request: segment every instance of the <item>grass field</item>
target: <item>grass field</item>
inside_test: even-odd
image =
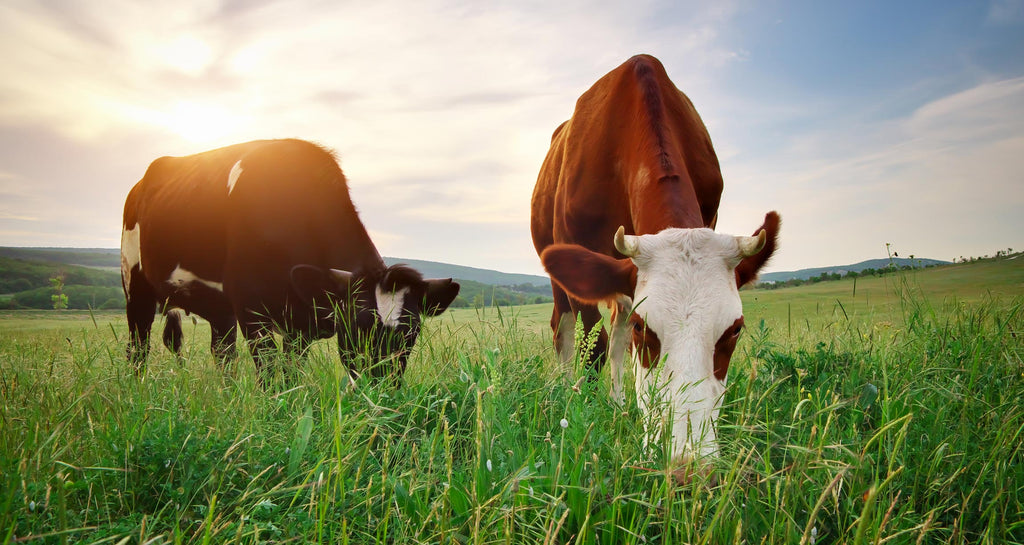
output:
[[[733,360],[719,431],[722,451],[715,484],[698,479],[686,486],[673,486],[662,449],[644,450],[643,417],[632,402],[621,408],[608,401],[606,378],[574,384],[555,376],[548,324],[550,305],[448,312],[425,330],[401,389],[362,383],[350,388],[330,342],[317,343],[291,383],[259,388],[247,357],[228,375],[213,366],[206,324],[185,325],[187,344],[183,366],[155,343],[147,375],[137,379],[123,361],[126,328],[122,315],[18,311],[0,314],[0,538],[3,542],[116,543],[1024,543],[1024,349],[1024,262],[1006,259],[869,279],[849,280],[743,293],[747,327]]]

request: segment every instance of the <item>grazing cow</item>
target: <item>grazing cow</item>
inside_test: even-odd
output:
[[[638,54],[600,79],[578,99],[573,116],[555,130],[532,197],[532,234],[536,250],[551,278],[555,304],[551,322],[557,351],[564,365],[573,360],[575,320],[578,314],[587,332],[599,322],[598,302],[611,307],[611,336],[601,330],[589,364],[599,369],[606,354],[611,366],[611,396],[622,402],[622,361],[631,335],[638,404],[644,412],[668,409],[651,415],[670,419],[673,462],[680,464],[696,457],[717,454],[714,425],[721,401],[728,364],[744,322],[738,287],[751,282],[775,249],[780,216],[771,211],[753,237],[731,236],[714,232],[723,184],[719,164],[708,134],[692,103],[670,80],[659,60]],[[660,390],[666,403],[654,406],[649,393]]]
[[[360,220],[350,198],[346,180],[332,152],[302,140],[271,140],[248,142],[185,157],[163,157],[154,161],[126,198],[121,246],[123,287],[126,295],[129,332],[128,359],[140,369],[148,354],[150,330],[158,304],[168,315],[163,342],[176,353],[181,346],[180,308],[209,320],[212,332],[212,350],[220,363],[234,354],[237,323],[261,371],[274,344],[271,333],[280,331],[288,348],[301,351],[311,341],[337,334],[340,355],[354,373],[358,354],[370,357],[370,375],[401,375],[420,328],[421,314],[432,317],[444,311],[459,293],[459,284],[449,279],[424,280],[418,272],[405,266],[386,266]]]

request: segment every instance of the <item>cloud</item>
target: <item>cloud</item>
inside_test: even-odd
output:
[[[949,144],[968,145],[983,144],[994,140],[1010,137],[1021,133],[1022,113],[1024,109],[1024,77],[1007,80],[988,82],[927,104],[915,111],[905,126],[905,130],[914,137],[930,141],[934,145]]]
[[[989,22],[996,24],[1003,25],[1019,24],[1024,21],[1024,0],[995,0],[990,3],[987,17]]]
[[[0,151],[5,165],[12,164],[30,189],[13,215],[38,217],[52,244],[71,243],[67,233],[116,240],[121,199],[152,159],[162,155],[180,155],[256,138],[303,137],[337,149],[364,221],[388,240],[416,239],[421,230],[446,228],[456,244],[485,253],[487,242],[471,237],[458,241],[467,224],[481,221],[503,226],[510,237],[528,237],[529,196],[553,128],[570,115],[576,98],[600,76],[636,52],[652,52],[698,80],[705,64],[727,62],[732,53],[716,47],[717,27],[730,15],[727,8],[644,0],[629,4],[583,1],[479,4],[456,0],[416,2],[184,2],[163,6],[116,0],[101,6],[82,0],[28,2],[15,0],[0,6],[0,91],[0,130],[14,147]],[[412,232],[397,232],[388,222],[397,215],[404,218]],[[536,261],[527,240],[520,261]],[[660,16],[685,8],[685,17]]]
[[[0,9],[0,161],[7,176],[0,176],[0,244],[117,246],[120,209],[127,191],[156,156],[186,154],[255,138],[302,137],[337,150],[361,216],[385,254],[539,273],[540,269],[529,238],[529,199],[553,129],[571,115],[576,99],[601,76],[637,52],[654,53],[704,116],[726,175],[719,229],[750,234],[769,208],[784,214],[782,252],[772,265],[775,270],[876,256],[888,241],[939,253],[953,243],[989,254],[997,239],[983,240],[977,232],[1024,232],[1012,209],[1021,202],[1014,172],[1021,172],[1022,78],[998,77],[879,120],[881,96],[864,96],[858,104],[831,97],[772,97],[722,73],[767,53],[739,47],[734,24],[743,4],[644,0],[628,3],[578,0],[480,3],[457,0],[355,2],[189,1],[163,6],[117,0],[101,5],[83,0],[11,1]],[[1000,0],[990,4],[990,22],[1014,20],[1021,2]],[[30,232],[21,218],[38,218]]]
[[[883,256],[885,242],[893,242],[902,253],[951,260],[950,248],[960,248],[958,254],[981,255],[1012,245],[1024,228],[1019,210],[1024,206],[1024,194],[1020,190],[1020,172],[1024,172],[1024,77],[982,83],[968,89],[928,102],[902,118],[828,127],[794,137],[774,161],[738,162],[729,166],[727,179],[754,189],[723,198],[723,209],[740,210],[747,217],[757,214],[757,203],[779,208],[783,216],[782,251],[773,264],[776,270],[834,264]],[[736,229],[741,219],[727,213],[720,222],[720,229]]]

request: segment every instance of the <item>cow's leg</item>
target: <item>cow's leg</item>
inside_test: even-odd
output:
[[[625,353],[630,341],[631,334],[629,330],[629,318],[632,302],[629,297],[620,296],[611,307],[611,330],[608,357],[611,385],[610,392],[611,398],[620,404],[624,403],[623,382],[623,373]]]
[[[181,351],[183,343],[183,333],[181,323],[184,311],[180,309],[171,309],[165,312],[165,320],[162,338],[164,346],[168,348],[177,357],[179,364],[185,364],[181,355]]]
[[[565,292],[552,282],[552,289],[554,300],[554,306],[551,321],[551,327],[554,334],[554,346],[564,374],[571,377],[573,372],[572,364],[575,345],[575,326],[576,318]]]
[[[293,331],[283,335],[283,348],[284,356],[287,360],[283,372],[286,382],[292,383],[297,375],[299,361],[303,358],[312,342],[308,336],[298,332]]]
[[[136,373],[140,374],[144,369],[149,350],[149,339],[152,325],[156,311],[156,296],[152,287],[145,279],[136,266],[126,286],[126,314],[129,331],[129,339],[126,354],[129,363],[134,366]]]
[[[607,352],[608,342],[608,335],[603,326],[598,332],[597,336],[592,349],[586,362],[587,368],[594,371],[593,379],[599,373],[604,364]],[[584,335],[589,336],[602,318],[601,314],[597,306],[586,304],[571,300],[572,308],[575,313],[579,314],[582,323]]]
[[[211,351],[217,363],[222,369],[226,369],[228,362],[236,357],[236,340],[237,334],[236,321],[233,313],[229,312],[209,320],[211,327]]]
[[[243,336],[246,340],[256,368],[258,378],[261,383],[265,383],[265,378],[269,378],[272,372],[272,363],[277,351],[273,336],[273,331],[267,324],[257,320],[251,319],[241,318],[239,324]]]

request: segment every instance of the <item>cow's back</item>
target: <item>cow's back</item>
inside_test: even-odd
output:
[[[137,232],[142,270],[149,282],[158,288],[179,267],[212,282],[223,282],[223,260],[226,250],[226,222],[229,177],[232,167],[244,154],[267,143],[267,141],[255,141],[182,157],[161,157],[152,162],[143,178],[130,191],[124,210],[124,230]]]
[[[282,313],[289,293],[289,270],[299,264],[350,270],[379,265],[380,259],[352,205],[345,179],[332,153],[314,144],[300,140],[266,140],[245,143],[184,157],[163,157],[153,161],[142,180],[130,191],[124,210],[124,229],[138,238],[142,274],[154,288],[159,299],[204,315],[204,307],[269,308]]]
[[[703,123],[688,98],[676,88],[657,59],[646,55],[637,55],[600,79],[578,99],[572,118],[557,131],[538,178],[533,201],[533,231],[538,252],[551,243],[575,243],[609,255],[617,254],[612,246],[613,235],[619,225],[625,226],[627,234],[654,233],[668,227],[702,227],[710,224],[716,213],[722,189],[722,181],[718,161]]]
[[[227,228],[227,250],[225,266],[226,290],[230,296],[251,297],[256,293],[262,303],[277,311],[289,292],[289,275],[292,267],[299,264],[361,272],[382,266],[382,261],[359,218],[350,197],[345,178],[333,154],[315,145],[301,140],[283,140],[256,150],[242,158],[239,167],[242,171],[228,201]]]

